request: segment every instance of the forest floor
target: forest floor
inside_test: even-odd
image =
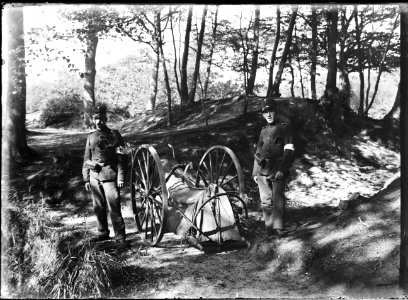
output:
[[[173,145],[177,160],[197,162],[209,146],[220,144],[228,146],[237,154],[243,168],[251,228],[245,232],[245,238],[252,244],[248,248],[213,254],[206,254],[187,244],[173,233],[166,233],[161,243],[154,247],[144,245],[137,233],[132,211],[128,188],[122,189],[122,209],[130,245],[120,253],[125,265],[138,271],[129,273],[125,281],[115,286],[112,298],[343,298],[408,298],[398,287],[399,251],[400,180],[398,176],[400,167],[399,150],[397,146],[373,135],[378,125],[375,121],[361,124],[358,129],[336,141],[335,148],[329,133],[321,132],[319,141],[304,145],[296,158],[286,192],[287,201],[286,226],[297,228],[281,239],[267,237],[263,223],[257,188],[250,176],[253,162],[253,147],[262,124],[261,117],[257,112],[257,102],[250,103],[248,116],[244,119],[238,117],[242,108],[240,100],[217,102],[208,108],[210,128],[206,129],[200,106],[180,117],[171,130],[165,128],[165,111],[154,112],[139,118],[110,125],[122,132],[129,147],[134,148],[143,143],[153,144],[161,157],[172,154],[168,144]],[[39,158],[16,169],[10,175],[27,199],[41,198],[46,207],[48,215],[68,231],[73,229],[96,232],[90,196],[83,187],[81,175],[82,157],[87,132],[71,130],[34,128],[29,126],[28,144],[39,154]]]

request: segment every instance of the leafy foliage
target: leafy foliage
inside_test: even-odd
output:
[[[80,95],[76,93],[70,88],[62,90],[53,90],[48,98],[42,103],[41,114],[40,119],[44,126],[57,125],[64,125],[71,123],[76,117],[80,116],[83,110],[83,102]]]

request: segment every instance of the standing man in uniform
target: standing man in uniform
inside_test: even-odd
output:
[[[84,156],[84,161],[82,171],[86,190],[92,192],[93,206],[97,221],[98,237],[97,235],[96,240],[100,241],[109,239],[110,235],[108,225],[107,212],[109,212],[114,232],[114,240],[122,244],[126,244],[125,224],[122,216],[119,189],[123,187],[124,183],[125,170],[124,159],[124,142],[120,133],[116,130],[112,130],[106,126],[107,118],[106,106],[100,106],[95,109],[93,120],[96,126],[96,130],[88,135]]]
[[[277,122],[276,117],[276,102],[272,99],[264,99],[261,105],[261,111],[265,120],[267,121],[267,126],[262,128],[256,150],[253,172],[254,181],[258,184],[264,220],[268,236],[282,236],[284,233],[284,224],[285,200],[284,194],[286,182],[289,173],[289,169],[293,163],[294,153],[293,134],[290,124]]]

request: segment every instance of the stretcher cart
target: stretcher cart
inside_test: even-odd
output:
[[[244,182],[240,163],[232,150],[227,147],[218,145],[209,148],[197,164],[190,163],[180,164],[173,159],[161,159],[153,146],[145,144],[131,151],[130,187],[133,213],[139,235],[145,243],[152,246],[159,244],[165,232],[172,232],[186,240],[195,247],[205,252],[220,252],[250,246],[244,238],[241,231],[243,223],[248,216],[247,208],[244,199]]]

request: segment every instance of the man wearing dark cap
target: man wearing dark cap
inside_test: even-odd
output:
[[[124,183],[125,168],[124,161],[124,142],[120,133],[116,130],[112,130],[106,126],[107,119],[106,106],[98,106],[94,111],[93,120],[97,130],[89,134],[87,139],[82,172],[86,190],[92,192],[93,206],[97,219],[97,223],[98,235],[95,239],[100,241],[109,239],[109,234],[107,212],[109,212],[114,232],[114,240],[122,244],[126,244],[125,226],[121,211],[120,197],[119,188],[123,187]]]
[[[275,100],[266,98],[261,104],[261,111],[265,120],[267,121],[267,126],[262,128],[256,150],[253,172],[254,181],[258,184],[264,220],[268,236],[282,236],[284,233],[284,223],[285,199],[284,195],[286,180],[289,174],[289,169],[293,163],[294,153],[293,135],[290,124],[286,123],[277,122],[276,117],[276,104]]]

